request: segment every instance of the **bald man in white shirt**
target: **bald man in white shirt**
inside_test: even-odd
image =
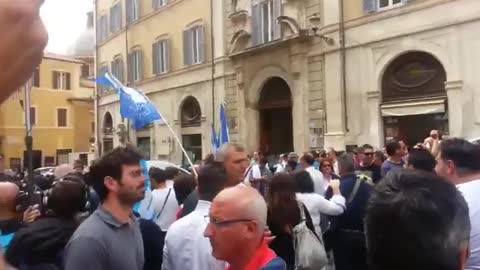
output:
[[[171,225],[166,235],[163,256],[162,270],[177,270],[181,269],[198,270],[224,270],[226,267],[226,263],[215,259],[212,255],[212,248],[208,239],[204,237],[204,231],[208,223],[208,216],[212,200],[224,187],[228,178],[224,167],[219,163],[214,163],[201,168],[198,178],[198,192],[199,198],[197,206],[193,212],[178,220]]]

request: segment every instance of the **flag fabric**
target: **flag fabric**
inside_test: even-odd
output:
[[[216,131],[214,125],[212,124],[211,142],[212,146],[212,153],[215,154],[217,152],[220,145],[219,144],[219,139],[216,133]]]
[[[229,136],[227,119],[225,109],[225,105],[223,102],[220,106],[220,122],[221,126],[220,127],[219,142],[219,146],[220,146],[229,142]]]
[[[123,118],[127,118],[133,120],[133,127],[136,129],[140,129],[153,122],[153,121],[161,119],[160,115],[152,102],[139,90],[125,86],[115,77],[107,72],[104,76],[96,79],[96,83],[112,86],[120,97],[120,113]]]
[[[142,218],[146,219],[150,219],[154,213],[153,207],[151,207],[152,202],[153,198],[151,192],[151,183],[149,177],[148,170],[148,166],[146,160],[141,160],[140,162],[140,166],[142,167],[145,178],[144,186],[145,192],[145,196],[143,200],[141,201],[136,203],[133,208],[133,211],[139,214]]]

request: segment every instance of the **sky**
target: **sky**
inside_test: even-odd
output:
[[[49,40],[46,51],[61,54],[65,54],[67,50],[75,41],[79,35],[86,27],[86,14],[89,10],[93,10],[93,0],[46,0],[41,9],[41,16],[49,34]]]

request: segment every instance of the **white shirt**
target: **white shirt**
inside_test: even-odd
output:
[[[324,214],[328,215],[335,216],[342,214],[346,208],[345,203],[345,198],[340,195],[335,195],[329,200],[326,199],[321,195],[314,193],[296,193],[296,198],[304,204],[309,212],[312,219],[313,224],[315,228],[317,235],[322,235],[320,227],[320,214]]]
[[[480,270],[480,179],[457,185],[457,187],[462,193],[468,205],[469,209],[469,213],[471,225],[470,244],[470,255],[467,261],[466,265],[465,270]]]
[[[193,212],[172,224],[166,235],[163,256],[162,270],[225,270],[227,263],[215,259],[212,254],[212,248],[209,239],[204,236],[204,232],[208,223],[207,219],[211,203],[207,201],[199,200],[196,208]]]
[[[335,174],[338,175],[339,175],[339,169],[338,162],[335,160],[332,165],[332,168]]]
[[[312,166],[309,167],[305,169],[310,175],[312,179],[313,180],[315,193],[319,194],[320,195],[324,195],[326,190],[324,181],[323,174],[318,170],[317,170]]]
[[[176,213],[179,207],[178,202],[173,188],[167,187],[166,188],[158,189],[153,190],[151,194],[152,198],[151,208],[153,209],[153,214],[152,218],[162,231],[167,231],[171,224],[175,221],[176,217]],[[162,209],[165,202],[165,206],[162,212]]]

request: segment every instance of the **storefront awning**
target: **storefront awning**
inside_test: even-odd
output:
[[[419,115],[426,114],[445,113],[445,99],[438,99],[415,101],[411,101],[399,103],[391,104],[385,104],[381,105],[381,112],[383,117],[396,116]]]

